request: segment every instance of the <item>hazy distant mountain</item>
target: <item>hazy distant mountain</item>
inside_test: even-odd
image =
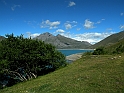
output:
[[[4,36],[0,36],[0,41],[5,39],[5,37]]]
[[[102,46],[108,46],[118,42],[119,41],[123,39],[124,39],[124,31],[121,31],[121,32],[114,34],[111,35],[99,42],[89,47],[94,48],[96,48]]]
[[[90,46],[91,46],[91,44],[87,42],[83,41],[82,42],[80,41],[75,40],[65,37],[61,35],[59,35],[55,36],[47,32],[45,33],[44,33],[40,35],[33,39],[36,39],[41,40],[47,43],[49,43],[55,46],[56,48],[61,49],[85,49]]]

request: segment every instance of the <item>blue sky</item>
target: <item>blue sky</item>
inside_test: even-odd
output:
[[[114,33],[120,32],[120,31],[124,30],[124,0],[0,0],[0,35],[4,36],[5,34],[9,34],[13,33],[16,35],[24,34],[25,37],[32,36],[32,38],[46,32],[49,32],[54,35],[60,34],[67,37],[75,39],[81,41],[87,41],[93,44],[97,42]]]

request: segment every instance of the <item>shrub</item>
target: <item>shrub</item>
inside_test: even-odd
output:
[[[62,53],[58,52],[55,47],[50,44],[47,44],[41,41],[35,40],[30,39],[32,38],[23,38],[23,35],[18,36],[16,37],[12,34],[10,35],[6,35],[7,38],[6,39],[1,41],[0,44],[0,76],[7,77],[7,79],[9,83],[8,85],[13,85],[13,81],[14,83],[14,84],[21,81],[29,80],[34,77],[36,78],[36,76],[46,74],[59,68],[66,66],[66,62],[65,57]],[[6,80],[0,80],[1,82]]]
[[[106,52],[104,47],[98,47],[98,49],[97,47],[95,51],[94,49],[93,55],[103,55],[107,53],[108,52]]]
[[[123,53],[124,51],[124,45],[122,44],[118,46],[115,51],[117,52],[115,53]]]

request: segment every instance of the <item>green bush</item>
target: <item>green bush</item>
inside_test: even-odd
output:
[[[124,51],[124,45],[122,44],[118,46],[118,48],[117,46],[115,50],[116,52],[116,53],[120,54],[118,53],[123,53]]]
[[[35,40],[30,39],[32,38],[23,38],[23,35],[18,36],[16,37],[12,34],[10,35],[6,35],[7,38],[6,39],[1,41],[0,44],[0,79],[4,76],[4,77],[8,78],[9,77],[8,81],[10,82],[9,85],[9,86],[13,85],[13,81],[16,83],[22,81],[29,80],[34,77],[41,75],[46,74],[50,72],[60,68],[66,66],[66,62],[65,57],[62,53],[58,52],[55,47],[50,44],[47,44],[41,41]],[[3,80],[0,80],[2,83]]]
[[[93,53],[93,55],[103,55],[107,53],[108,52],[106,52],[104,47],[99,47],[95,49]]]

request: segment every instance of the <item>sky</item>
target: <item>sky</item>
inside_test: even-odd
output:
[[[124,30],[124,0],[0,0],[0,34],[1,36],[5,36],[5,34],[10,34],[14,33],[14,35],[18,35],[18,36],[22,34],[27,38],[30,36],[33,38],[37,36],[46,32],[48,32],[54,35],[60,34],[66,37],[67,37],[80,41],[86,41],[92,44],[94,44],[115,33],[117,33]]]

